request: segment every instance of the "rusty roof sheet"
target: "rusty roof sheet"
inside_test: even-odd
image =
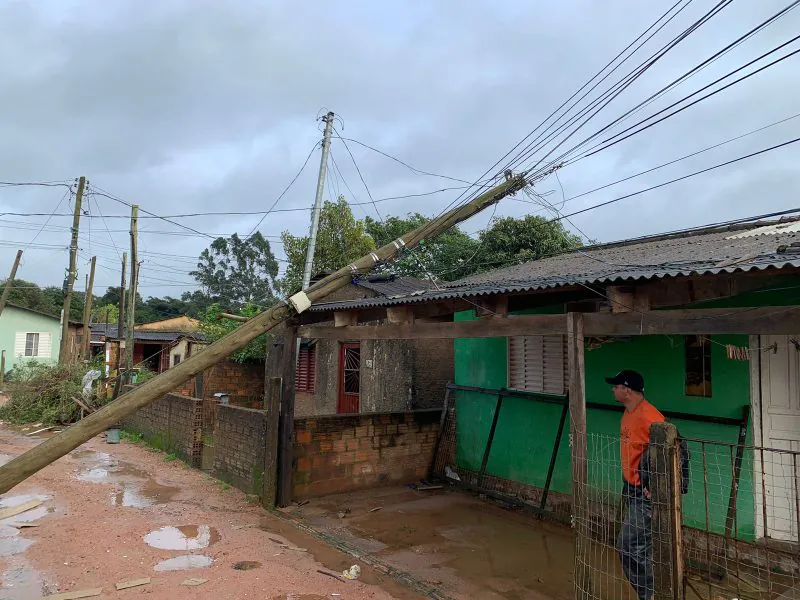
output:
[[[657,236],[587,248],[551,257],[481,273],[440,287],[389,298],[377,298],[354,301],[315,304],[310,310],[316,312],[385,306],[508,293],[531,292],[568,286],[633,282],[659,278],[800,267],[800,231],[793,227],[765,232],[765,223],[753,223],[745,226],[718,228],[683,234]],[[743,231],[754,235],[742,236]]]

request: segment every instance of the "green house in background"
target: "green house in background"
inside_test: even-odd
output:
[[[5,367],[8,372],[21,361],[32,360],[54,363],[58,362],[61,336],[61,326],[59,318],[25,308],[7,304],[0,316],[0,351],[5,351]]]

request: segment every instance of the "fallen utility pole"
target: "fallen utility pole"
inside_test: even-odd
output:
[[[72,294],[77,272],[77,263],[78,239],[82,200],[86,181],[85,177],[81,176],[79,180],[75,201],[69,259],[69,266],[66,283],[66,288],[63,305],[61,338],[59,356],[59,364],[65,364],[70,359],[69,352],[69,320]]]
[[[1,315],[11,291],[18,267],[20,263],[23,254],[23,250],[18,250],[16,257],[9,276],[5,283],[5,286],[2,293],[0,296],[0,313]]]
[[[279,303],[243,324],[238,328],[178,365],[129,391],[101,409],[0,467],[0,494],[6,492],[30,476],[134,412],[175,389],[179,385],[242,348],[254,339],[308,309],[312,303],[349,284],[354,275],[369,272],[379,263],[394,259],[405,249],[415,248],[423,239],[432,239],[442,232],[482,211],[507,196],[524,188],[528,184],[522,175],[514,176],[508,175],[504,182],[478,196],[470,202],[449,211],[394,241],[342,268],[288,299]]]
[[[91,336],[90,327],[91,310],[92,310],[93,291],[96,263],[96,255],[91,258],[90,272],[86,286],[84,300],[83,323],[83,334],[81,354],[82,358],[86,360],[90,359],[90,340]]]

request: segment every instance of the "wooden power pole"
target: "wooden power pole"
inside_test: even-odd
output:
[[[16,274],[18,268],[23,254],[23,250],[18,250],[18,251],[9,276],[5,284],[2,294],[0,297],[0,313],[1,315],[11,291]]]
[[[123,384],[123,356],[122,341],[124,337],[125,309],[126,284],[127,252],[123,252],[121,263],[121,280],[119,292],[118,310],[117,337],[118,342],[117,347],[117,378],[114,387],[113,397],[116,399]]]
[[[96,263],[96,255],[91,258],[90,272],[85,292],[83,318],[83,340],[81,354],[83,359],[88,360],[90,357],[90,342],[91,338],[90,325],[91,314],[93,298],[93,291]]]
[[[176,387],[245,346],[259,336],[305,311],[315,302],[350,283],[354,275],[369,272],[378,264],[395,259],[403,250],[415,248],[422,240],[428,240],[525,187],[527,183],[523,175],[509,176],[504,182],[481,194],[471,201],[453,209],[386,245],[342,268],[300,292],[252,318],[238,328],[176,366],[131,390],[92,414],[0,467],[0,494],[5,493],[28,477],[139,409],[170,392]]]
[[[64,297],[62,323],[61,339],[59,355],[59,363],[63,364],[67,362],[69,358],[69,321],[71,301],[74,284],[77,273],[77,262],[78,238],[81,210],[82,199],[86,180],[82,175],[79,180],[75,201],[69,259],[69,269],[67,275],[65,296]]]
[[[134,353],[134,334],[136,301],[138,278],[138,261],[137,245],[138,223],[138,205],[132,205],[131,210],[130,237],[131,267],[130,272],[130,283],[129,294],[127,302],[126,345],[126,371],[128,371],[133,367],[134,361],[133,357]]]

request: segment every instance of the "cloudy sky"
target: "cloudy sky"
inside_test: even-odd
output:
[[[10,182],[71,181],[84,174],[96,192],[103,191],[157,215],[266,211],[298,171],[322,135],[318,117],[329,109],[337,113],[337,132],[399,158],[419,169],[473,182],[674,3],[662,2],[573,0],[562,2],[305,2],[166,0],[160,2],[59,0],[28,2],[9,0],[0,3],[0,110],[0,180]],[[800,136],[799,117],[697,156],[563,204],[565,199],[800,113],[797,55],[595,156],[567,165],[535,188],[567,214]],[[574,217],[568,227],[603,242],[800,206],[799,143]],[[63,187],[0,187],[0,271],[6,272],[18,247],[27,248],[19,278],[60,286],[66,266],[71,206]],[[788,4],[788,0],[735,1],[658,62],[560,149],[569,149]],[[141,220],[142,290],[143,295],[176,295],[193,287],[188,271],[210,239],[159,219]],[[98,255],[97,290],[119,283],[119,251],[127,247],[127,205],[99,195],[90,195],[81,227],[79,283],[90,255]],[[620,131],[793,37],[800,28],[800,11],[796,9],[612,130]],[[423,193],[461,184],[416,173],[352,141],[349,146],[374,199]],[[306,233],[319,164],[318,148],[291,189],[260,225],[260,231],[275,241],[281,232]],[[586,100],[606,89],[716,4],[716,0],[695,0]],[[352,204],[370,201],[343,141],[334,139],[331,153],[337,165],[326,182],[326,198],[342,192]],[[209,236],[250,233],[262,215],[178,217],[173,220]],[[458,197],[459,189],[417,198],[377,203],[381,217],[417,211],[434,215]],[[524,196],[501,203],[497,216],[537,213],[543,209]],[[480,231],[490,216],[485,215],[465,224],[466,232]],[[354,206],[355,216],[378,216],[372,204]],[[796,49],[793,44],[742,74]]]

